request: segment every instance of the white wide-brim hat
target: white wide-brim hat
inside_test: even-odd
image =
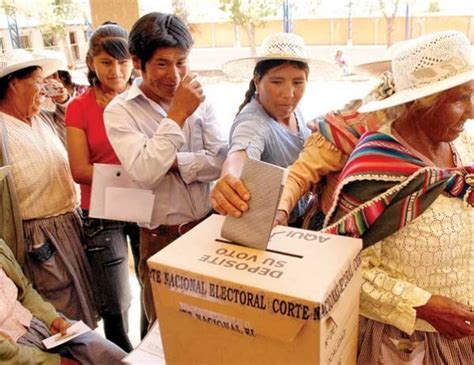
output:
[[[407,44],[412,40],[407,40],[394,43],[386,50],[383,56],[372,60],[368,62],[358,64],[352,67],[352,71],[359,74],[367,75],[373,77],[379,77],[383,73],[387,71],[391,71],[391,66],[392,58],[399,48]]]
[[[65,54],[62,52],[54,50],[46,49],[41,49],[43,50],[39,50],[32,52],[32,53],[35,59],[58,59],[60,62],[60,64],[57,70],[57,71],[61,70],[62,71],[69,71],[67,59]]]
[[[305,47],[305,43],[302,37],[292,33],[274,33],[263,40],[259,56],[240,58],[228,61],[222,65],[222,69],[225,74],[232,78],[247,80],[253,78],[254,68],[258,62],[269,60],[285,60],[302,62],[308,64],[310,71],[309,77],[315,78],[317,73],[323,76],[334,75],[338,74],[339,72],[335,65],[315,58],[308,57]]]
[[[376,60],[369,62],[358,64],[352,67],[352,71],[357,74],[367,75],[373,77],[379,77],[383,73],[387,71],[391,71],[391,60],[387,58]]]
[[[0,78],[4,77],[16,71],[32,66],[39,66],[43,71],[43,76],[46,77],[54,73],[59,69],[61,61],[57,58],[36,57],[31,53],[23,49],[11,49],[0,56]]]
[[[474,71],[469,41],[464,34],[456,31],[446,31],[423,36],[405,43],[396,50],[392,60],[392,70],[395,87],[395,93],[386,99],[369,102],[357,110],[362,113],[370,112],[396,106],[446,90],[465,83],[474,79]]]

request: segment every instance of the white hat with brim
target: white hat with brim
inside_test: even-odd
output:
[[[393,56],[399,48],[407,44],[412,39],[404,41],[397,42],[391,45],[385,52],[384,56],[374,59],[369,62],[358,64],[352,67],[354,73],[367,75],[373,77],[379,77],[383,73],[387,71],[391,71],[391,61]]]
[[[31,53],[23,49],[13,49],[4,53],[0,58],[0,78],[4,77],[19,70],[33,66],[39,66],[43,71],[43,76],[46,77],[51,75],[59,69],[61,62],[59,59],[55,58],[36,57]]]
[[[61,62],[57,70],[58,71],[69,71],[68,64],[66,56],[63,52],[58,51],[49,49],[43,49],[36,51],[32,52],[33,55],[35,59],[57,59]],[[51,74],[55,72],[54,70]]]
[[[240,58],[228,61],[222,65],[222,69],[225,74],[232,78],[238,79],[249,80],[253,77],[254,68],[260,61],[275,60],[281,60],[302,62],[308,64],[310,71],[309,78],[322,78],[332,75],[336,75],[340,72],[335,65],[318,59],[307,57],[303,38],[293,33],[274,33],[266,38],[262,43],[260,55],[251,57]]]
[[[365,63],[359,64],[352,67],[352,71],[357,74],[361,74],[370,76],[375,77],[379,77],[382,73],[387,71],[391,71],[391,59],[381,59],[376,61]]]
[[[432,34],[415,39],[399,48],[393,58],[392,63],[392,70],[396,92],[390,97],[377,101],[372,101],[362,106],[358,111],[364,113],[384,109],[403,104],[461,85],[474,79],[474,70],[471,57],[470,44],[464,34],[456,31],[446,31]]]

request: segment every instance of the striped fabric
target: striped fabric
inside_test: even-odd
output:
[[[326,218],[326,224],[334,222],[323,230],[327,233],[363,238],[365,248],[399,230],[417,217],[442,193],[455,198],[460,198],[474,208],[474,166],[446,169],[430,166],[389,135],[376,132],[367,132],[361,139],[350,157],[339,178],[340,183],[335,193],[335,201]]]
[[[374,113],[361,114],[356,111],[358,104],[353,104],[351,108],[347,108],[341,111],[328,113],[323,118],[319,118],[314,121],[317,131],[321,133],[325,138],[337,147],[341,151],[348,155],[351,153],[362,135],[368,131],[375,131],[385,122],[386,116],[381,113],[378,115]]]

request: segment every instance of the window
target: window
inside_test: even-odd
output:
[[[31,49],[30,35],[21,35],[20,37],[20,41],[21,47],[27,49]]]
[[[56,42],[56,36],[52,33],[45,33],[41,36],[43,37],[43,42],[45,47],[53,47],[57,45]]]
[[[74,60],[78,60],[80,59],[80,55],[78,43],[77,41],[76,32],[69,32],[69,39]]]

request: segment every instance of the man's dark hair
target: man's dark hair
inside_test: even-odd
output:
[[[187,26],[177,15],[154,12],[143,16],[135,22],[129,35],[129,50],[132,55],[137,57],[140,61],[142,70],[144,70],[145,64],[151,59],[158,48],[175,47],[187,51],[191,48],[194,42]]]

